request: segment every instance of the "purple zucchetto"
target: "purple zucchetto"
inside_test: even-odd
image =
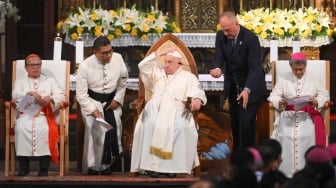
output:
[[[291,56],[291,60],[299,60],[306,61],[307,60],[304,54],[300,52],[295,52],[297,53],[293,53]]]
[[[326,148],[320,147],[316,147],[312,149],[307,153],[306,158],[307,161],[315,163],[326,163],[330,162],[332,158],[331,157],[329,153]]]
[[[331,158],[336,159],[336,143],[332,143],[328,145],[327,150],[329,153],[331,157]]]

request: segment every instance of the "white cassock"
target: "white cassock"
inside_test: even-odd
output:
[[[49,142],[48,136],[49,128],[47,123],[47,119],[43,112],[40,112],[38,116],[34,117],[30,115],[23,113],[18,112],[18,116],[15,122],[15,148],[17,156],[39,156],[50,155]],[[36,92],[43,97],[50,96],[54,101],[56,105],[52,105],[52,109],[57,109],[60,103],[65,99],[64,92],[53,78],[42,75],[38,79],[34,79],[26,77],[16,80],[12,94],[12,98],[17,104],[26,96],[27,92],[32,91]]]
[[[92,55],[83,61],[79,66],[76,78],[76,96],[81,108],[82,118],[85,126],[84,141],[83,154],[82,169],[85,174],[89,168],[98,171],[104,170],[111,165],[101,165],[104,146],[105,132],[100,125],[96,122],[94,117],[90,114],[97,109],[103,113],[103,108],[104,104],[90,97],[89,98],[88,89],[89,89],[97,93],[106,94],[115,92],[114,100],[121,104],[123,104],[126,88],[126,82],[128,78],[128,72],[122,56],[120,54],[113,52],[110,63],[104,64],[100,62],[95,55]],[[119,152],[122,152],[122,142],[121,144],[122,129],[121,122],[122,108],[120,107],[114,110],[114,114],[116,122]]]
[[[192,99],[199,98],[204,106],[207,100],[204,90],[202,89],[197,77],[190,72],[180,69],[173,75],[166,75],[162,66],[158,64],[155,54],[153,53],[139,63],[140,76],[145,86],[146,90],[152,92],[152,98],[148,101],[140,115],[135,128],[132,149],[131,168],[130,172],[138,172],[141,170],[146,170],[167,173],[186,173],[190,174],[192,169],[200,164],[197,152],[197,144],[198,136],[196,124],[194,120],[192,112],[186,106],[188,98]]]
[[[306,72],[304,76],[300,79],[297,79],[291,71],[280,76],[268,99],[273,105],[278,113],[277,114],[274,124],[274,130],[272,136],[280,142],[282,146],[282,162],[279,169],[284,172],[286,176],[291,177],[297,171],[303,168],[305,164],[305,160],[304,155],[308,148],[315,145],[315,128],[311,118],[307,112],[299,111],[280,111],[279,100],[283,98],[291,98],[297,96],[313,96],[318,102],[318,107],[319,109],[323,107],[325,102],[329,101],[329,94],[322,82],[311,72]]]

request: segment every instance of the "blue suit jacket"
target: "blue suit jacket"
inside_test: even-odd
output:
[[[228,38],[224,35],[223,31],[218,31],[216,35],[215,51],[215,55],[213,65],[212,63],[212,68],[221,68],[223,71],[225,79],[224,82],[224,97],[225,99],[229,96],[232,84],[238,84],[241,89],[245,87],[251,89],[251,93],[249,98],[249,102],[254,102],[262,97],[266,94],[265,74],[262,68],[261,64],[262,58],[261,53],[261,49],[258,37],[253,33],[240,25],[240,30],[236,40],[236,44],[233,48]]]

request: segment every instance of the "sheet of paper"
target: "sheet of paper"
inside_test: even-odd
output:
[[[38,104],[35,102],[35,98],[34,97],[30,95],[27,95],[19,102],[18,107],[18,111],[28,114],[32,116],[36,115],[41,109],[42,107]]]
[[[101,118],[96,118],[96,121],[99,122],[100,125],[104,128],[105,132],[110,130],[114,128],[107,122],[103,119]]]
[[[298,110],[303,107],[307,105],[312,102],[311,96],[298,96],[300,97],[286,98],[284,99],[287,104],[290,105],[294,105],[294,109],[297,110]]]

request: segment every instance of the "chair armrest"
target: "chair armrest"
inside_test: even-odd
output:
[[[16,107],[16,103],[13,101],[5,101],[5,108],[9,108]]]
[[[327,109],[334,105],[335,104],[331,101],[327,101],[326,103],[325,101],[324,108]]]
[[[69,107],[70,103],[67,101],[62,101],[60,104],[60,108],[64,109],[65,108]]]

